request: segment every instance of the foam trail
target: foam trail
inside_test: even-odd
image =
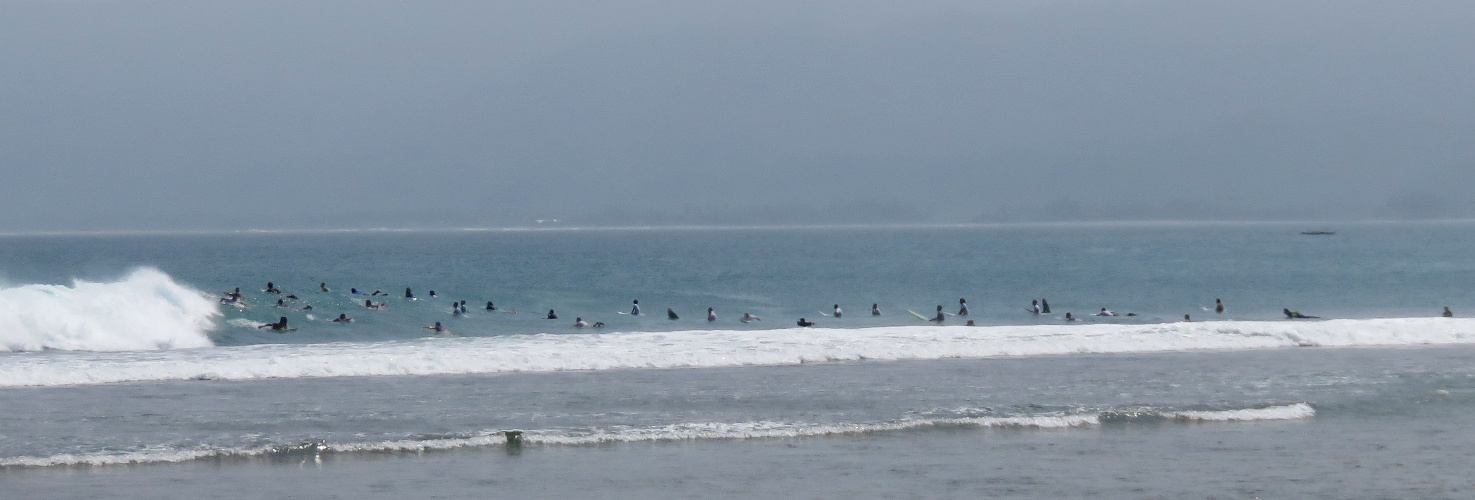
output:
[[[83,352],[0,356],[0,386],[45,386],[142,381],[205,379],[249,380],[253,379],[352,376],[465,374],[583,370],[793,365],[816,362],[868,360],[908,360],[1213,350],[1235,350],[1317,346],[1382,346],[1475,344],[1475,318],[1405,318],[1306,322],[1278,321],[1244,321],[1134,325],[1040,325],[978,327],[956,326],[913,326],[854,329],[791,329],[756,331],[717,330],[707,331],[521,335],[474,338],[442,338],[392,342],[249,346],[122,353]]]
[[[1056,429],[1094,427],[1100,425],[1101,415],[1096,413],[1075,413],[1008,416],[913,419],[879,422],[826,424],[770,421],[681,423],[661,426],[574,430],[534,430],[523,433],[522,442],[530,446],[584,446],[620,443],[715,440],[789,439],[879,433],[949,427]],[[13,457],[0,459],[0,468],[68,466],[94,466],[157,463],[174,463],[205,459],[230,459],[245,460],[267,457],[303,457],[337,453],[379,453],[420,452],[506,445],[503,431],[490,430],[463,436],[425,439],[332,443],[318,441],[274,446],[214,449],[203,447],[176,449],[157,447],[131,452],[111,452],[54,455],[47,457]],[[1308,418],[1316,413],[1308,404],[1299,403],[1291,405],[1217,411],[1144,411],[1136,414],[1187,421],[1236,421]]]
[[[110,351],[202,347],[213,345],[205,334],[219,313],[216,301],[199,291],[175,283],[167,274],[152,268],[141,268],[118,282],[98,283],[77,280],[72,286],[32,284],[0,289],[0,346],[10,351],[65,350]]]

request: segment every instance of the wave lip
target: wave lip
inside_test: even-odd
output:
[[[103,283],[76,280],[72,286],[33,284],[0,289],[0,346],[11,352],[49,350],[92,351],[123,351],[205,347],[213,345],[206,335],[219,311],[217,303],[204,293],[176,283],[166,274],[153,268],[140,268],[119,281]]]

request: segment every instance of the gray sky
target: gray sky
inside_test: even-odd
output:
[[[0,230],[522,225],[543,217],[576,224],[918,222],[1143,219],[1321,219],[1475,217],[1475,1],[910,1],[537,1],[0,1]]]

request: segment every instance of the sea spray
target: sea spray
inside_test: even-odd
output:
[[[206,334],[219,314],[218,303],[202,292],[179,284],[158,269],[142,268],[115,282],[92,282],[77,280],[71,286],[32,284],[0,289],[0,348],[11,351],[63,350],[87,351],[113,351],[203,347],[212,345]]]

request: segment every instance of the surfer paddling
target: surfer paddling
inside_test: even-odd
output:
[[[1286,315],[1287,319],[1319,319],[1319,316],[1313,316],[1305,315],[1297,311],[1292,311],[1287,308],[1283,308],[1283,313]]]
[[[817,323],[805,320],[807,319],[802,317],[798,319],[796,324],[801,327],[812,327]]]
[[[278,321],[274,323],[268,323],[258,326],[258,329],[269,329],[275,331],[288,331],[288,319],[285,317],[280,317]]]
[[[754,316],[751,313],[745,312],[742,317],[740,321],[744,323],[749,323],[755,321],[760,321],[764,318]]]

